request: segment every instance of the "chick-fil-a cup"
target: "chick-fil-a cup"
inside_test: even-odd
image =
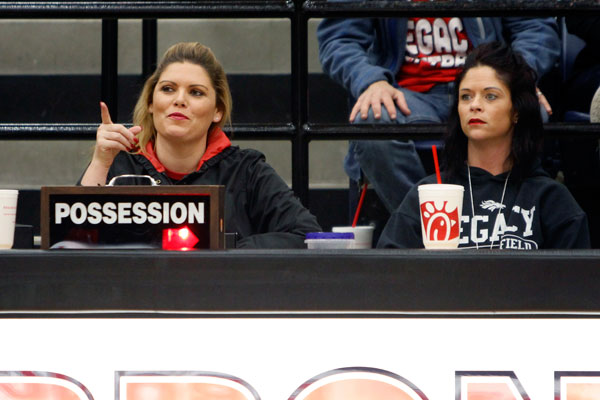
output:
[[[460,235],[460,225],[462,210],[464,187],[460,185],[448,184],[427,184],[418,186],[419,204],[421,218],[422,236],[424,247],[427,249],[450,249],[457,248]]]

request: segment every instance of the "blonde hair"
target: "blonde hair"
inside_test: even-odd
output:
[[[140,152],[145,152],[147,143],[156,141],[156,131],[152,115],[149,111],[149,107],[153,100],[153,92],[161,75],[170,64],[187,62],[203,67],[210,78],[216,93],[216,106],[222,113],[222,117],[219,122],[213,122],[209,128],[209,132],[216,126],[221,127],[230,122],[232,106],[231,95],[226,75],[221,65],[217,60],[210,48],[196,42],[182,42],[173,45],[167,49],[154,72],[146,81],[134,109],[133,118],[134,125],[142,126],[142,130],[138,135]]]

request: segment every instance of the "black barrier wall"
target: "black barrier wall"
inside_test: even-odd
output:
[[[512,315],[547,317],[551,315],[598,316],[600,300],[597,294],[600,289],[599,250],[555,251],[545,250],[533,252],[493,250],[477,251],[448,251],[396,250],[361,251],[251,250],[182,252],[117,250],[95,251],[29,251],[13,250],[0,256],[0,317],[13,316],[20,311],[34,310],[38,313],[103,310],[120,314],[129,309],[132,314],[146,310],[174,312],[248,313],[296,312],[311,315],[322,312],[340,316],[343,311],[365,316],[440,315],[444,313],[505,317]]]

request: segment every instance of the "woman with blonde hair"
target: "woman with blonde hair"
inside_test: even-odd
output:
[[[134,125],[130,128],[112,122],[107,105],[100,102],[102,122],[98,129],[93,157],[79,183],[85,186],[101,186],[116,176],[130,174],[150,176],[161,185],[224,185],[226,189],[225,204],[226,232],[238,234],[237,247],[274,248],[304,247],[304,236],[308,232],[321,230],[314,216],[306,210],[285,183],[265,161],[264,155],[256,151],[233,146],[221,127],[230,122],[232,102],[225,72],[210,49],[198,43],[178,43],[168,49],[159,63],[155,72],[147,79],[134,111]]]

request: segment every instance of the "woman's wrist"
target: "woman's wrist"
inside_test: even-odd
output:
[[[99,161],[94,158],[90,163],[80,183],[84,186],[104,186],[107,178],[110,165],[108,167],[103,163]]]
[[[108,171],[114,160],[117,154],[110,151],[102,150],[97,147],[95,150],[90,163],[90,166],[94,165],[94,168],[104,169],[104,170]]]

